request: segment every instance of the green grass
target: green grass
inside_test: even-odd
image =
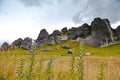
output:
[[[100,48],[88,46],[86,46],[86,51],[92,53],[92,55],[97,56],[120,56],[120,44],[116,45],[113,45],[108,47]]]
[[[37,54],[42,53],[45,55],[54,55],[58,57],[70,56],[72,55],[68,55],[67,52],[68,49],[64,49],[61,47],[65,44],[69,44],[71,48],[74,52],[75,55],[78,55],[79,49],[79,44],[77,42],[69,41],[64,41],[62,42],[58,45],[46,45],[42,46],[37,50]],[[85,52],[89,52],[90,53],[94,56],[120,56],[120,44],[111,46],[108,47],[100,48],[88,46],[85,46]],[[4,55],[8,54],[11,55],[11,54],[16,56],[19,57],[25,57],[23,56],[28,55],[28,51],[26,50],[20,49],[16,49],[12,51],[10,51],[0,52],[0,56],[2,54],[6,54]],[[48,47],[52,48],[52,50],[48,51],[41,51],[41,49],[45,48]]]
[[[54,58],[55,59],[60,59],[65,57],[69,57],[65,59],[63,59],[60,61],[58,60],[54,61],[54,67],[52,67],[56,70],[54,70],[55,74],[53,75],[57,76],[56,79],[52,79],[55,80],[68,80],[70,77],[66,74],[69,73],[70,75],[70,68],[68,65],[70,65],[70,58],[71,54],[67,54],[67,50],[69,49],[64,49],[61,47],[65,44],[69,44],[74,53],[73,53],[75,56],[75,63],[74,62],[72,63],[71,64],[75,64],[75,66],[77,66],[78,62],[78,60],[76,60],[76,56],[78,56],[80,51],[79,50],[79,44],[77,42],[69,41],[64,41],[57,45],[46,45],[42,46],[37,50],[35,55],[34,58],[34,66],[32,66],[33,72],[37,70],[34,70],[37,69],[38,70],[39,68],[43,68],[41,66],[44,62],[49,61],[50,56],[52,55]],[[85,52],[88,52],[92,54],[90,57],[83,57],[84,59],[83,63],[85,66],[85,72],[84,70],[85,75],[84,75],[86,79],[93,80],[92,78],[94,78],[94,80],[96,80],[96,78],[98,75],[95,77],[95,76],[99,70],[97,72],[98,66],[100,64],[98,64],[101,60],[106,59],[103,61],[108,61],[106,62],[105,63],[105,69],[103,70],[107,70],[107,74],[106,72],[105,77],[106,75],[107,79],[105,80],[112,80],[112,79],[109,79],[109,76],[107,78],[107,76],[109,72],[110,73],[111,72],[110,76],[112,73],[115,75],[111,78],[116,79],[117,78],[118,80],[120,76],[119,76],[120,74],[116,72],[116,69],[119,73],[120,69],[119,70],[120,62],[120,45],[115,45],[111,46],[103,48],[92,47],[90,46],[85,46]],[[21,72],[22,74],[21,70],[22,72],[24,70],[24,74],[28,69],[29,67],[28,65],[30,57],[28,56],[29,54],[27,50],[19,49],[17,47],[17,49],[10,51],[10,50],[2,52],[0,52],[0,79],[4,80],[8,79],[9,80],[13,80],[13,76],[14,78],[17,73],[16,72],[20,66],[20,74]],[[72,74],[74,74],[77,78],[76,74],[77,70],[76,68],[77,67],[72,66],[73,68],[71,70],[72,71],[76,73],[71,73]],[[41,49],[45,48],[48,47],[52,48],[52,50],[48,51],[41,51]],[[19,61],[21,57],[25,61],[24,63],[25,65],[23,66],[23,63]],[[42,57],[42,64],[40,59],[40,57],[41,59],[41,54],[43,54]],[[44,65],[44,70],[46,70],[46,66],[48,65]],[[42,69],[41,71],[40,70],[41,74],[43,73]],[[108,66],[109,62],[110,63],[110,67],[109,68],[109,64]],[[86,74],[88,74],[89,72],[90,76]],[[23,70],[22,67],[24,67],[24,69]],[[76,77],[75,79],[77,80]],[[37,75],[39,75],[38,73]],[[105,56],[107,57],[104,57]],[[111,56],[113,57],[110,57]],[[116,57],[117,56],[119,57]],[[108,70],[107,69],[110,69]],[[59,77],[60,76],[62,77]]]

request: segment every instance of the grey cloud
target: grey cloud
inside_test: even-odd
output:
[[[117,0],[87,0],[87,2],[85,4],[86,7],[83,8],[81,12],[80,10],[80,14],[79,12],[75,14],[77,15],[72,19],[77,20],[81,19],[83,22],[85,18],[85,21],[89,22],[89,20],[91,20],[96,17],[109,18],[112,23],[113,23],[120,20],[120,12],[119,8],[120,4],[120,0],[119,1]],[[77,19],[74,19],[75,18]]]
[[[119,8],[120,4],[120,0],[20,0],[18,1],[22,2],[25,6],[30,7],[34,6],[42,8],[43,7],[47,6],[51,6],[48,15],[49,15],[52,17],[53,16],[55,15],[60,17],[58,19],[60,18],[64,20],[64,18],[66,18],[70,19],[77,24],[78,23],[88,22],[88,23],[96,17],[106,18],[110,19],[111,23],[112,23],[116,22],[120,20],[120,12]],[[57,15],[56,12],[56,11],[58,11]],[[49,13],[53,14],[52,15],[52,16],[51,15]],[[54,10],[55,12],[55,13],[53,12]]]
[[[26,6],[30,7],[33,6],[41,6],[45,4],[48,5],[48,4],[52,4],[52,0],[18,0],[21,2]]]

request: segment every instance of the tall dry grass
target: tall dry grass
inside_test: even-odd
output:
[[[120,80],[120,57],[102,57],[92,56],[88,56],[90,57],[86,57],[82,58],[84,59],[83,65],[84,63],[84,80],[98,80],[99,68],[100,63],[104,60],[104,72],[105,80]],[[15,79],[17,74],[17,69],[18,71],[20,62],[18,58],[16,58],[16,55],[7,55],[1,54],[0,57],[0,80],[6,80],[4,79],[11,80]],[[54,76],[53,80],[68,80],[70,77],[70,71],[71,65],[70,67],[71,62],[71,58],[67,58],[63,59],[56,61],[53,62],[53,66]],[[77,67],[76,67],[78,63],[77,57],[76,59],[75,57],[75,61],[74,65],[75,63],[74,73],[71,73],[75,75],[74,76],[75,80],[79,80],[77,78]],[[47,64],[44,63],[44,62],[43,60],[41,75],[42,77],[45,72],[47,67]],[[33,69],[33,70],[35,74],[35,71],[38,65],[37,61],[39,60],[38,58],[40,57],[36,56],[35,57],[35,65]],[[28,61],[27,61],[24,66],[24,70],[25,72],[28,67],[26,64],[28,64]],[[45,57],[44,55],[43,57]]]

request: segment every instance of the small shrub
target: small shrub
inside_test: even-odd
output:
[[[52,80],[53,72],[52,71],[52,67],[53,59],[53,55],[52,57],[51,55],[50,60],[47,65],[47,68],[45,74],[45,78],[44,76],[45,80]]]
[[[23,78],[24,74],[24,69],[23,71],[24,65],[24,59],[22,57],[20,60],[20,65],[17,72],[18,76],[17,74],[17,79],[19,80]]]
[[[42,66],[43,58],[43,54],[41,54],[40,57],[38,66],[36,70],[36,73],[37,77],[35,77],[39,80],[41,79],[41,74]]]
[[[74,80],[74,74],[75,62],[75,57],[76,56],[72,55],[71,63],[70,72],[70,80]]]
[[[33,80],[32,77],[33,68],[35,59],[36,50],[36,46],[34,45],[33,45],[29,55],[29,60],[30,58],[28,69],[26,73],[26,80]]]
[[[98,76],[98,80],[104,80],[104,62],[101,62],[100,67],[99,75]]]
[[[84,77],[83,70],[84,69],[83,62],[84,50],[84,44],[83,40],[81,40],[79,49],[79,53],[78,66],[77,65],[78,69],[78,80],[83,80],[83,75]]]

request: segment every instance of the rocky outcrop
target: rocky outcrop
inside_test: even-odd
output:
[[[12,42],[12,44],[10,46],[10,50],[12,50],[16,48],[20,48],[21,46],[21,44],[23,40],[24,39],[20,38]]]
[[[68,32],[69,38],[69,39],[74,40],[78,38],[78,37],[85,38],[89,35],[91,31],[91,27],[86,23],[81,26],[77,28],[73,27],[71,29],[70,28]]]
[[[85,38],[90,35],[91,31],[91,26],[90,26],[86,23],[84,24],[83,25],[79,27],[79,37],[84,38]]]
[[[49,45],[54,45],[55,43],[55,37],[53,35],[49,35],[47,43]]]
[[[116,38],[117,36],[117,41],[120,41],[120,26],[118,26],[115,30]]]
[[[67,27],[65,27],[60,31],[63,33],[67,33],[68,31]]]
[[[58,30],[54,30],[52,34],[51,34],[54,38],[54,40],[55,44],[59,44],[61,42],[61,38],[58,36],[61,36],[62,33]]]
[[[61,38],[58,36],[54,36],[55,38],[55,44],[59,44],[61,42]]]
[[[58,44],[62,41],[69,40],[73,41],[77,41],[78,43],[83,39],[85,44],[88,45],[93,46],[100,47],[102,46],[110,43],[110,45],[112,41],[113,42],[119,43],[120,39],[120,27],[119,25],[116,29],[112,29],[110,25],[110,23],[108,19],[95,18],[92,22],[91,25],[89,25],[86,23],[78,27],[73,27],[69,29],[66,28],[68,27],[64,27],[61,31],[57,30],[54,30],[52,34],[48,35],[50,34],[45,30],[47,29],[42,29],[39,34],[36,40],[35,39],[36,46],[37,48],[45,44],[52,45]],[[12,49],[16,48],[20,48],[27,49],[27,50],[31,49],[32,45],[32,39],[28,37],[23,40],[24,39],[20,38],[16,40],[9,46],[9,44],[5,42],[1,47],[1,50],[5,51],[6,50],[9,48]],[[69,49],[68,45],[64,45],[63,49],[64,48],[65,48]]]
[[[21,44],[21,48],[28,50],[32,48],[32,39],[28,37],[24,39]]]
[[[91,25],[91,34],[92,34],[86,41],[85,39],[85,44],[92,46],[94,46],[98,47],[104,44],[108,44],[110,42],[114,41],[113,37],[113,33],[111,29],[110,23],[108,19],[95,18]]]
[[[45,30],[47,29],[42,29],[40,32],[36,41],[37,45],[37,47],[39,47],[45,44],[47,44],[48,39],[49,35],[49,33]]]
[[[4,42],[1,46],[0,51],[7,51],[9,47],[9,44],[6,42]]]
[[[52,34],[54,36],[60,36],[61,34],[62,33],[58,30],[54,30]]]

